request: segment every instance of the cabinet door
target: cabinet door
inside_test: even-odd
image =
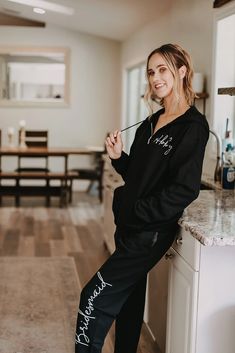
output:
[[[169,262],[163,257],[153,268],[149,273],[148,280],[148,289],[146,299],[146,314],[147,325],[152,335],[156,341],[160,349],[160,351],[165,353],[166,337],[167,306],[168,288],[168,280]]]
[[[166,353],[195,353],[196,339],[197,308],[198,280],[198,272],[193,270],[181,256],[171,248],[168,253],[171,257],[170,259],[169,282],[168,300],[167,323]]]

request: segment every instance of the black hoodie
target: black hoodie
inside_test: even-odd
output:
[[[199,196],[203,160],[205,149],[209,136],[209,127],[206,118],[197,110],[195,106],[191,106],[185,113],[159,129],[153,134],[154,128],[159,117],[164,112],[164,108],[152,115],[151,118],[146,118],[136,131],[135,137],[128,156],[123,150],[120,159],[111,159],[111,162],[116,171],[120,174],[126,183],[114,190],[113,205],[114,220],[117,227],[131,231],[154,230],[168,230],[175,227],[185,208]]]

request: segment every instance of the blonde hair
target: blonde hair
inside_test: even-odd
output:
[[[151,114],[153,113],[153,102],[156,98],[154,95],[149,82],[148,71],[148,67],[150,58],[155,54],[160,54],[166,62],[166,63],[174,78],[173,91],[178,102],[180,95],[179,97],[180,80],[179,76],[178,69],[184,65],[186,69],[185,77],[183,79],[183,91],[188,105],[193,105],[196,94],[193,90],[192,85],[193,74],[194,74],[191,57],[183,48],[176,44],[166,44],[152,51],[149,55],[147,59],[146,70],[147,88],[144,97],[145,102]],[[164,107],[164,98],[157,103]]]

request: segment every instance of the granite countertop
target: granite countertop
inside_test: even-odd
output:
[[[218,245],[216,246],[235,245],[235,190],[222,190],[201,190],[198,198],[189,205],[185,210],[182,216],[178,221],[179,225],[187,230],[204,245],[209,246]]]

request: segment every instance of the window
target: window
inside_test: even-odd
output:
[[[145,63],[138,64],[139,65],[127,70],[127,86],[126,113],[126,117],[125,122],[127,127],[141,121],[149,115],[147,108],[142,97],[145,91],[146,84],[145,73]],[[138,125],[130,129],[125,132],[125,148],[128,153],[131,145],[133,141],[136,129]]]

